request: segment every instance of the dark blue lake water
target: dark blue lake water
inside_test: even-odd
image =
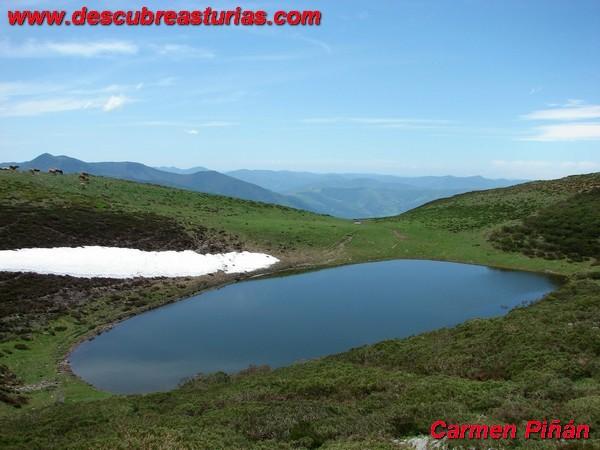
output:
[[[298,361],[341,352],[351,348],[392,338],[399,338],[460,323],[471,318],[503,315],[511,308],[522,303],[539,299],[556,287],[556,282],[545,276],[522,272],[497,270],[481,266],[418,260],[398,260],[347,266],[296,275],[236,283],[145,313],[122,322],[109,331],[77,347],[70,357],[72,369],[79,376],[100,389],[118,393],[138,393],[173,389],[183,378],[218,371],[233,372],[255,365],[283,366]]]

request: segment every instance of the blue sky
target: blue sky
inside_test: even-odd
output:
[[[42,152],[71,155],[85,160],[132,160],[154,165],[205,166],[219,170],[246,168],[305,170],[324,172],[370,172],[406,175],[483,175],[493,177],[548,178],[600,170],[600,1],[552,0],[356,1],[352,0],[247,2],[162,0],[145,3],[152,8],[244,7],[274,11],[281,9],[322,9],[324,23],[319,27],[152,27],[7,27],[6,10],[30,7],[72,10],[84,3],[59,0],[10,0],[2,2],[0,32],[0,160],[27,160]],[[88,8],[133,9],[143,4],[126,0],[87,1]]]

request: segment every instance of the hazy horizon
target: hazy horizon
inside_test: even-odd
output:
[[[212,170],[224,173],[234,172],[242,170],[259,171],[287,172],[304,173],[323,175],[333,175],[382,176],[409,177],[427,177],[431,176],[438,177],[458,177],[462,178],[471,177],[482,177],[488,179],[503,179],[513,181],[529,181],[531,179],[502,177],[489,177],[476,173],[464,175],[458,175],[450,173],[430,174],[431,173],[417,174],[409,174],[378,172],[355,172],[339,170],[335,171],[301,170],[297,169],[278,168],[267,169],[263,167],[252,168],[244,167],[240,167],[222,170],[207,166],[201,162],[188,167],[170,164],[162,165],[154,165],[143,161],[124,159],[106,160],[102,159],[92,160],[76,158],[74,156],[65,154],[50,154],[55,157],[66,157],[79,159],[87,163],[113,162],[118,163],[139,163],[157,169],[161,170],[169,168],[173,169],[184,170],[199,167],[203,167],[208,170]],[[35,157],[27,160],[17,160],[9,162],[27,162],[35,159]],[[37,157],[48,152],[44,152],[35,156]]]

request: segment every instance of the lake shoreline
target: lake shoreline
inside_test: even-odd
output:
[[[98,388],[89,383],[75,373],[72,369],[70,359],[74,350],[87,341],[91,341],[102,334],[110,330],[120,323],[142,314],[198,296],[240,282],[274,278],[278,278],[356,265],[396,261],[421,261],[444,262],[469,266],[485,267],[490,269],[513,272],[522,272],[540,275],[551,279],[557,289],[569,279],[565,275],[550,271],[523,270],[506,267],[443,259],[427,258],[396,258],[376,259],[365,261],[359,261],[339,262],[331,264],[293,263],[283,258],[274,270],[265,269],[261,271],[234,275],[221,274],[222,277],[209,286],[194,290],[176,298],[170,299],[162,303],[138,310],[118,319],[102,325],[82,335],[69,346],[68,350],[58,364],[59,372],[72,376],[86,384],[95,390],[113,395],[123,395]],[[205,277],[197,277],[196,282],[207,279]],[[423,331],[416,334],[427,333],[436,329]],[[535,303],[544,297],[540,297],[531,303]],[[393,339],[403,339],[403,337],[397,337]],[[452,326],[459,325],[462,321]]]

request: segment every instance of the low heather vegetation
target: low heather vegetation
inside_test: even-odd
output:
[[[541,210],[525,219],[520,223],[513,225],[508,225],[493,233],[490,238],[494,244],[504,251],[515,252],[521,252],[529,256],[535,256],[548,259],[558,259],[567,258],[574,261],[589,259],[600,261],[600,199],[600,189],[596,189],[575,195],[568,199]]]
[[[227,251],[242,250],[242,244],[237,238],[202,226],[191,227],[187,229],[175,220],[152,213],[133,213],[86,206],[65,206],[17,204],[18,205],[4,205],[0,217],[0,250],[43,247],[70,247],[90,245],[132,248],[149,251],[170,250],[196,250],[200,252],[221,253]]]

